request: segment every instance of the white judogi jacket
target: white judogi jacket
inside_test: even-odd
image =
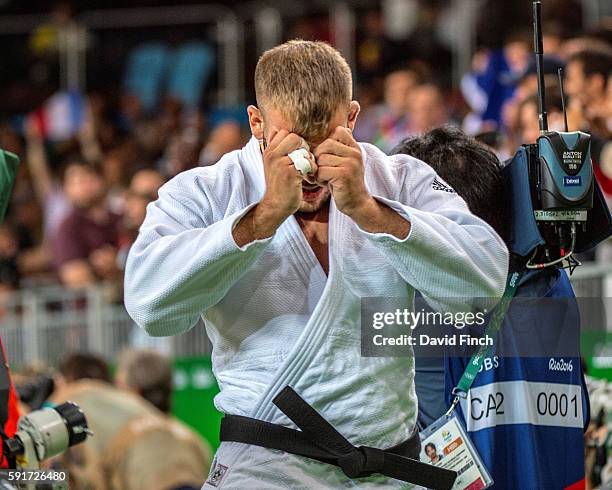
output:
[[[294,217],[288,218],[271,238],[237,247],[231,232],[238,220],[263,197],[265,186],[262,158],[257,140],[253,137],[243,149],[225,155],[216,165],[183,172],[161,188],[158,200],[150,204],[138,237],[129,254],[125,277],[125,304],[133,319],[152,336],[168,336],[187,331],[202,315],[213,346],[213,369],[221,390],[214,403],[220,411],[296,427],[270,402],[280,390],[289,384],[353,444],[387,448],[406,440],[411,433],[417,416],[413,359],[404,357],[367,358],[360,355],[360,297],[413,297],[415,288],[434,303],[450,297],[500,297],[504,288],[509,256],[503,242],[489,226],[469,212],[464,201],[451,191],[427,164],[405,155],[387,156],[370,144],[361,144],[368,191],[411,222],[410,234],[402,241],[391,235],[365,233],[331,201],[329,221],[329,277],[325,274]],[[236,443],[222,443],[217,454],[214,486],[228,488],[342,488],[362,486],[401,486],[399,481],[376,476],[351,481],[339,468],[284,452]]]

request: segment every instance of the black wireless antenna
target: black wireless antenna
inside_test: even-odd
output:
[[[538,99],[539,123],[540,131],[543,132],[548,130],[547,114],[545,108],[545,85],[543,65],[543,44],[541,26],[541,1],[533,1],[533,8],[534,32],[534,52],[536,56],[536,62],[538,89]]]
[[[563,68],[559,68],[558,71],[559,82],[562,107],[563,114],[564,118],[564,122],[565,132],[569,132],[568,125],[566,108],[564,92],[563,79]]]

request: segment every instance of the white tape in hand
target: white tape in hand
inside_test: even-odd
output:
[[[311,159],[313,158],[309,150],[309,146],[304,140],[301,147],[293,151],[288,155],[295,167],[301,174],[305,175],[313,171],[312,170]]]

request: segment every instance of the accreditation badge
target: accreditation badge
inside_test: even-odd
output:
[[[452,490],[478,490],[487,488],[492,485],[493,481],[471,441],[467,436],[460,421],[453,411],[449,414],[445,414],[421,432],[421,446],[420,461],[439,467],[455,471],[458,475]]]

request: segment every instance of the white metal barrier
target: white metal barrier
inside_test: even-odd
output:
[[[68,290],[58,286],[19,291],[11,295],[0,307],[0,334],[13,366],[17,367],[37,363],[54,366],[69,352],[86,351],[99,354],[111,361],[127,346],[143,346],[142,337],[148,338],[133,322],[121,303],[110,299],[115,290],[108,286],[99,286],[83,290]],[[190,357],[210,354],[211,346],[203,325],[200,323],[187,333],[161,341],[160,348],[175,357]]]
[[[587,263],[577,268],[571,277],[572,284],[577,297],[592,298],[612,298],[612,263],[607,264],[598,263]]]

